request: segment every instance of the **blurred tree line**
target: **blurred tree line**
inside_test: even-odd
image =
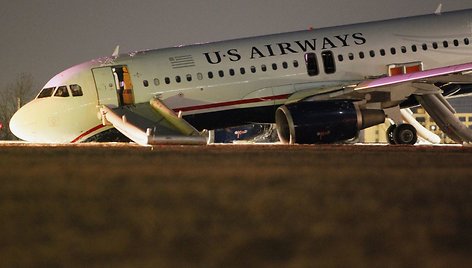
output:
[[[35,91],[34,80],[32,75],[28,73],[22,73],[17,76],[15,81],[11,83],[6,85],[4,88],[0,88],[0,122],[1,126],[0,131],[0,140],[15,140],[17,139],[11,132],[9,128],[9,122],[14,113],[21,107],[25,104],[33,99],[35,95]]]

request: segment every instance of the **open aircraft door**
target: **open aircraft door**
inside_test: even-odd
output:
[[[92,69],[97,91],[99,105],[104,105],[119,106],[130,105],[134,104],[134,99],[133,86],[131,81],[131,77],[128,70],[127,66],[114,66],[110,67],[106,67],[96,68]]]

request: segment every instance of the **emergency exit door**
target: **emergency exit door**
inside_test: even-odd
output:
[[[92,69],[93,74],[95,81],[98,97],[98,101],[100,105],[106,105],[117,106],[130,105],[134,104],[134,97],[133,86],[131,81],[131,77],[128,70],[127,66],[114,66],[110,67],[104,67]]]

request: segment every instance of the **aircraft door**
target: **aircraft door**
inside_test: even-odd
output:
[[[110,105],[117,106],[130,105],[134,104],[134,97],[133,88],[130,75],[127,66],[115,66],[111,67],[104,67],[92,69],[93,74],[95,81],[98,97],[98,101],[100,105]]]
[[[111,67],[104,67],[92,69],[93,74],[96,86],[98,97],[98,103],[101,105],[110,105],[119,106],[117,95],[117,91],[115,79]]]
[[[119,101],[121,105],[130,105],[134,104],[134,97],[133,86],[131,80],[131,76],[128,70],[127,66],[117,66],[112,69],[115,77],[115,81],[117,81],[117,85],[119,98]]]

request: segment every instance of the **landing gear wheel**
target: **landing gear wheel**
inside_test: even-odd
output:
[[[391,124],[388,128],[386,132],[386,138],[389,144],[392,145],[396,144],[393,137],[393,133],[397,126],[395,124]]]
[[[393,140],[395,144],[406,145],[406,144],[413,145],[417,142],[417,135],[416,130],[412,125],[408,124],[401,124],[396,127],[393,131]]]

